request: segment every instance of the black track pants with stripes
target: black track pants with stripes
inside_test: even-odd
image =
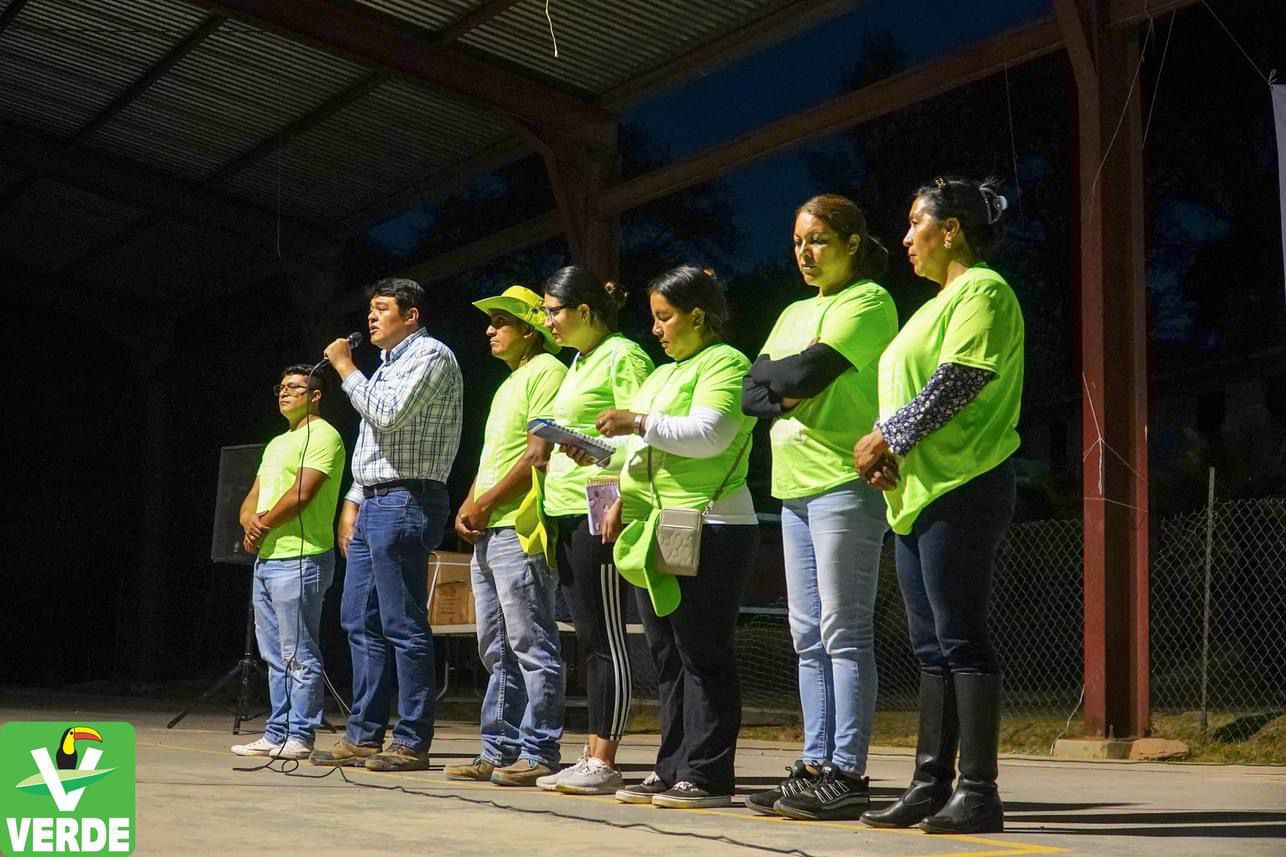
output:
[[[603,739],[619,741],[625,730],[632,699],[632,683],[626,643],[626,601],[630,587],[615,570],[611,545],[602,544],[600,537],[590,533],[586,516],[557,517],[557,560],[560,585],[571,610],[579,646],[586,655],[586,679],[588,702],[589,732]]]

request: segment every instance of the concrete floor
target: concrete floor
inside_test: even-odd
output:
[[[65,699],[9,693],[0,702],[0,720],[128,721],[138,734],[137,854],[158,855],[378,855],[651,855],[681,848],[685,857],[762,853],[899,857],[1007,857],[1032,854],[1209,856],[1214,855],[1286,855],[1286,768],[1107,762],[1089,763],[1023,758],[1002,759],[1001,784],[1007,807],[1007,833],[987,836],[928,836],[917,831],[873,830],[856,823],[808,823],[759,817],[743,807],[683,811],[620,805],[610,798],[576,797],[444,780],[440,765],[472,757],[477,750],[476,725],[442,722],[433,749],[435,771],[384,775],[349,768],[341,775],[304,764],[287,776],[273,770],[239,771],[256,763],[229,754],[228,745],[257,737],[255,731],[232,737],[230,715],[203,710],[169,731],[163,725],[181,706],[106,699]],[[738,750],[740,789],[751,791],[774,784],[798,751],[794,746],[745,741]],[[899,793],[911,771],[907,751],[875,750],[869,764],[874,796],[879,803]],[[628,779],[642,779],[655,755],[656,736],[630,736],[620,755]],[[564,758],[575,757],[583,737],[568,735]],[[323,732],[318,745],[327,746],[333,738]]]

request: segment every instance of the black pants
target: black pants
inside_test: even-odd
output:
[[[640,614],[657,672],[661,710],[661,741],[655,771],[668,786],[686,780],[714,794],[733,794],[736,742],[741,720],[741,693],[734,648],[734,635],[743,588],[751,573],[759,539],[758,526],[706,525],[703,531],[698,576],[678,578],[682,595],[678,608],[666,617],[656,617],[646,590],[635,588]]]
[[[624,733],[632,700],[632,683],[626,640],[625,599],[628,586],[616,571],[611,545],[603,545],[600,537],[589,533],[587,516],[556,517],[557,533],[556,556],[560,586],[570,607],[579,645],[586,655],[589,731],[601,739],[619,741]]]
[[[1015,502],[1015,473],[1008,461],[937,498],[920,512],[909,535],[897,537],[896,556],[899,585],[905,602],[911,645],[922,669],[929,673],[968,672],[995,674],[1000,672],[988,626],[996,553],[1012,519]]]

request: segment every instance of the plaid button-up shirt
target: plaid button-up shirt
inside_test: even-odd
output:
[[[361,504],[363,487],[401,479],[447,480],[457,451],[461,432],[462,378],[455,356],[444,344],[419,329],[392,348],[383,352],[381,365],[368,380],[359,370],[350,374],[341,385],[362,420],[352,464],[354,483],[344,499]]]

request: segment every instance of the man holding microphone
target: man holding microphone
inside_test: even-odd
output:
[[[428,765],[436,696],[433,643],[427,617],[427,564],[429,552],[440,543],[450,511],[445,483],[457,451],[461,426],[462,378],[453,352],[423,330],[424,291],[416,281],[388,277],[371,286],[368,319],[371,342],[382,350],[380,366],[369,379],[355,367],[347,339],[337,339],[325,349],[325,356],[342,380],[342,388],[362,419],[352,464],[354,482],[344,500],[339,523],[339,544],[348,561],[341,604],[341,625],[348,634],[353,666],[353,705],[344,736],[328,751],[315,751],[310,758],[315,765],[364,766],[377,771],[424,770]],[[384,749],[394,673],[398,690],[397,707],[399,719],[388,748]]]

